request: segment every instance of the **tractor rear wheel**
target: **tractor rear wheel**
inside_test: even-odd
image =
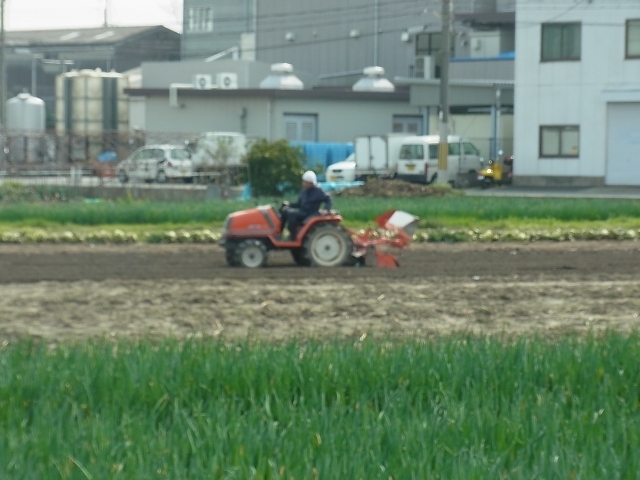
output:
[[[304,256],[311,266],[330,267],[341,266],[347,264],[351,256],[353,248],[353,242],[348,232],[338,225],[327,223],[313,228],[305,237],[303,244],[303,250]]]
[[[263,242],[253,239],[242,241],[235,249],[235,260],[239,266],[242,266],[248,268],[258,268],[262,267],[266,264],[267,256],[267,249]]]

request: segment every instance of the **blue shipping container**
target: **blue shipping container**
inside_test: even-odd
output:
[[[343,161],[354,152],[354,147],[353,143],[331,143],[309,142],[290,142],[293,147],[301,147],[303,152],[307,158],[307,162],[304,168],[313,169],[320,168],[322,172],[318,176],[318,180],[321,182],[325,180],[324,173],[330,165]]]

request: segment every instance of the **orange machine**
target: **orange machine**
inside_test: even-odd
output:
[[[271,204],[233,213],[226,218],[220,245],[226,250],[226,258],[229,265],[251,268],[263,267],[266,263],[268,250],[290,250],[294,260],[298,265],[307,266],[330,267],[361,264],[367,266],[394,267],[399,265],[395,256],[379,251],[378,247],[385,246],[404,248],[410,244],[418,218],[405,212],[393,210],[386,213],[376,219],[377,225],[385,231],[381,233],[370,229],[362,232],[356,232],[342,226],[343,217],[336,212],[321,211],[319,215],[308,218],[296,233],[293,240],[284,240],[279,237],[281,219],[277,210]]]

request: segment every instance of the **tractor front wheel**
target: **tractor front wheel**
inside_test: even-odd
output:
[[[267,256],[267,249],[263,242],[256,240],[245,240],[238,245],[235,250],[235,261],[240,266],[248,268],[258,268],[262,267],[266,264]]]
[[[227,264],[232,267],[238,267],[239,265],[238,259],[236,253],[236,247],[234,244],[233,246],[228,246],[225,252],[225,256]]]
[[[353,248],[353,243],[348,232],[338,225],[327,223],[318,226],[312,229],[305,237],[303,244],[303,250],[305,258],[311,266],[330,267],[335,267],[347,264],[351,256]]]

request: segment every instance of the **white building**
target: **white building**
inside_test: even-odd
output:
[[[521,185],[640,185],[640,1],[618,0],[518,0],[516,10],[516,45],[514,117],[514,183]]]

